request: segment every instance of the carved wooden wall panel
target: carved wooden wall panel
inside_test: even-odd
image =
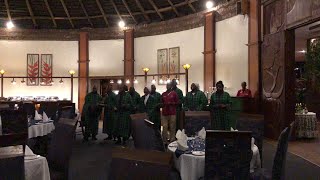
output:
[[[284,12],[285,4],[283,0],[279,0],[265,6],[264,9],[264,34],[271,34],[281,31],[279,30],[284,30],[285,26],[285,14]]]
[[[286,26],[287,28],[291,28],[296,27],[304,23],[312,22],[320,17],[320,0],[286,0],[286,8],[285,8],[287,20],[286,21],[287,25]]]

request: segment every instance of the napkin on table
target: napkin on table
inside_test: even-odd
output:
[[[181,132],[181,130],[178,130],[176,134],[177,142],[178,147],[176,148],[179,150],[185,151],[188,150],[187,139],[187,134],[186,136],[185,131],[184,128]]]
[[[41,115],[36,111],[38,110],[35,110],[35,115],[34,119],[37,120],[42,120],[42,119]]]
[[[43,118],[42,116],[43,122],[48,122],[49,120],[49,119],[45,112],[43,110]]]
[[[206,131],[204,127],[198,132],[198,135],[201,139],[205,139],[206,137]]]
[[[25,156],[34,156],[35,155],[32,151],[28,146],[25,146]]]

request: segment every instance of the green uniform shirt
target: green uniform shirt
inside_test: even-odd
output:
[[[188,92],[184,100],[184,109],[190,111],[200,111],[204,110],[206,106],[208,103],[207,99],[205,95],[202,91],[199,90],[195,92]]]
[[[210,109],[213,110],[213,122],[212,120],[213,129],[222,130],[230,130],[231,125],[230,114],[230,107],[224,108],[219,108],[218,105],[221,104],[227,105],[230,106],[231,104],[231,100],[230,95],[226,92],[221,93],[223,94],[219,94],[215,93],[211,95],[210,104]]]

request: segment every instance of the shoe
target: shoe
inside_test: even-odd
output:
[[[122,144],[121,143],[121,139],[119,137],[115,144],[118,145]]]
[[[94,135],[92,138],[93,141],[96,141],[97,139]]]

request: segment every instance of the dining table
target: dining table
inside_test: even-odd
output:
[[[31,120],[29,121],[28,134],[28,139],[36,137],[45,136],[51,133],[55,128],[54,123],[53,125],[53,120],[46,121],[40,120]]]
[[[46,157],[41,156],[33,153],[33,151],[27,146],[25,146],[24,161],[25,175],[25,179],[28,180],[50,180],[50,173],[48,163]],[[18,146],[1,147],[0,150],[0,155],[16,155],[23,154],[23,150],[22,145]]]
[[[174,163],[175,167],[180,173],[181,179],[184,180],[197,180],[205,176],[205,140],[198,137],[188,137],[187,141],[188,149],[187,151],[181,151],[178,149],[178,145],[177,141],[171,142],[168,146],[168,150],[173,153],[174,153]],[[250,173],[254,172],[255,169],[261,168],[261,164],[260,155],[258,147],[254,144],[252,144],[251,147],[253,154],[250,164]],[[254,143],[254,138],[253,141]]]
[[[296,113],[295,116],[296,135],[297,138],[316,138],[318,137],[317,120],[316,113],[310,112],[306,112],[308,113]]]

